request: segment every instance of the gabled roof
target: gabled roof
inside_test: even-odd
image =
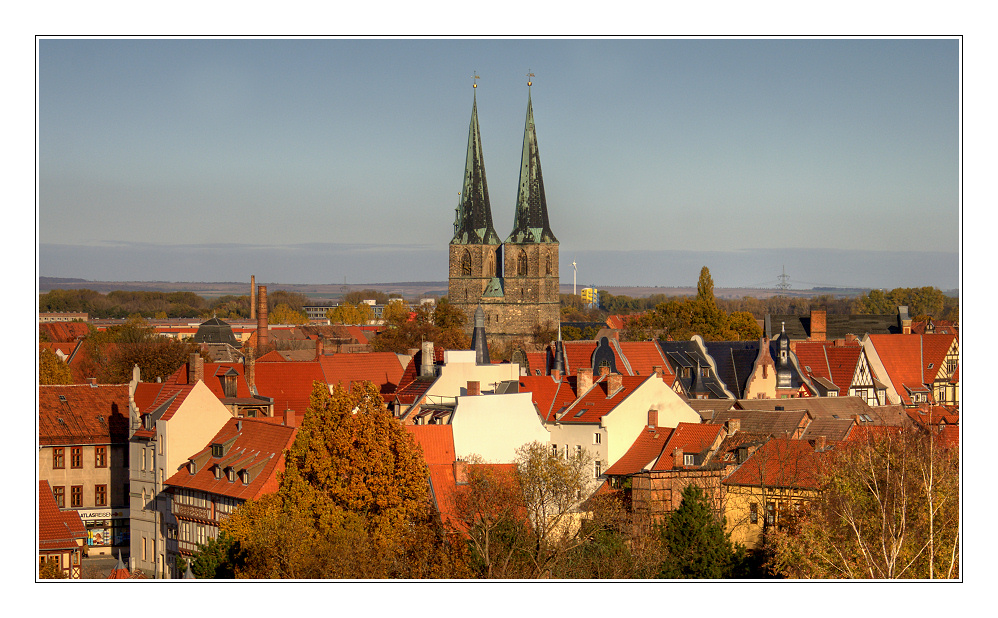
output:
[[[843,419],[866,415],[876,419],[875,410],[868,405],[864,399],[854,396],[840,396],[836,397],[823,397],[776,399],[745,399],[736,401],[736,407],[743,410],[759,410],[776,411],[777,407],[787,411],[807,411],[813,419],[825,418],[832,419]]]
[[[721,482],[727,485],[736,485],[778,488],[818,489],[819,485],[819,457],[807,441],[781,438],[774,438],[763,445],[739,467]]]
[[[404,425],[405,429],[411,434],[422,450],[430,477],[431,495],[443,522],[456,519],[453,514],[454,503],[453,496],[456,489],[456,481],[454,473],[454,463],[456,459],[452,425]]]
[[[129,410],[128,385],[101,385],[93,386],[88,385],[42,385],[38,387],[38,436],[40,445],[97,444],[123,443],[128,441]]]
[[[673,432],[674,428],[664,427],[650,428],[646,426],[638,436],[625,454],[606,470],[605,474],[609,476],[625,476],[638,473],[645,469],[650,469],[656,462]]]
[[[744,395],[746,385],[753,372],[756,360],[759,356],[760,346],[760,341],[726,341],[722,342],[703,342],[707,352],[715,362],[718,379],[738,398]]]
[[[542,376],[521,376],[519,383],[520,392],[530,392],[532,400],[542,419],[546,421],[549,417],[553,418],[555,412],[570,405],[577,398],[576,389],[577,377],[573,376],[563,377],[559,380],[555,380],[552,376],[540,375]]]
[[[545,422],[558,421],[564,423],[599,423],[602,417],[611,412],[633,392],[647,380],[657,378],[636,376],[620,376],[621,383],[620,388],[610,390],[610,382],[607,375],[595,378],[592,387],[564,408],[560,406],[554,407],[555,401],[552,401],[552,408],[546,417],[542,416]],[[570,378],[562,380],[562,387],[568,386],[573,389],[577,390],[577,377],[574,381]],[[569,392],[560,388],[556,396],[564,401]]]
[[[869,339],[887,374],[884,378],[888,379],[905,405],[913,405],[908,391],[920,391],[933,382],[945,360],[945,356],[955,339],[956,335],[871,335]]]
[[[850,334],[860,337],[866,334],[900,334],[897,314],[878,315],[874,314],[857,314],[853,315],[833,314],[826,314],[826,339],[844,339]],[[794,341],[803,341],[811,337],[811,315],[769,315],[769,322],[774,332],[763,334],[771,339],[780,332],[781,322],[789,338]]]
[[[239,398],[250,398],[253,396],[246,381],[244,371],[244,365],[241,363],[204,363],[204,382],[212,392],[221,400],[225,398],[223,387],[223,379],[228,376],[235,377],[236,388],[236,392],[235,396]]]
[[[404,369],[397,354],[390,352],[367,352],[365,353],[340,353],[329,355],[325,355],[319,359],[326,380],[330,385],[341,384],[348,389],[351,383],[361,381],[370,381],[379,386],[383,397],[394,393],[403,375]]]
[[[653,466],[653,470],[658,471],[676,469],[691,469],[699,467],[705,462],[701,461],[694,465],[675,465],[674,454],[680,448],[684,454],[696,454],[705,455],[725,430],[722,425],[688,423],[680,422],[667,441],[660,456]]]
[[[654,367],[661,367],[664,375],[668,378],[674,376],[671,368],[664,356],[660,347],[653,341],[636,341],[632,342],[618,341],[619,351],[632,371],[631,375],[647,376],[654,372]]]
[[[77,539],[85,539],[87,534],[83,523],[77,511],[73,510],[61,511],[56,502],[48,481],[40,480],[38,487],[38,546],[40,551],[55,551],[67,549],[75,549],[79,547]]]
[[[739,419],[740,431],[762,435],[781,436],[794,435],[800,428],[805,427],[813,420],[806,410],[784,411],[754,410],[731,409],[727,411],[716,413],[711,424],[722,424],[731,419]]]
[[[292,446],[297,433],[297,428],[250,418],[234,419],[229,420],[203,449],[188,459],[203,461],[194,475],[186,465],[163,483],[167,486],[201,491],[243,500],[254,499],[278,489],[277,473],[284,470],[284,452]],[[230,483],[223,468],[220,478],[216,478],[214,468],[216,464],[233,468],[235,478]],[[211,445],[229,443],[228,452],[217,458],[211,456]],[[244,470],[250,470],[254,472],[248,484],[243,484],[238,474]]]
[[[327,383],[319,361],[302,362],[276,361],[275,362],[256,363],[254,381],[259,395],[272,398],[274,402],[274,415],[279,416],[289,409],[303,415],[308,407],[314,382]]]
[[[830,382],[839,389],[840,394],[847,393],[851,383],[862,352],[862,347],[858,341],[850,341],[844,345],[835,345],[835,341],[822,341],[820,342],[801,342],[797,343],[795,352],[801,369],[813,378],[821,378]]]
[[[819,437],[824,437],[829,441],[841,441],[847,439],[856,424],[852,418],[842,419],[820,418],[812,421],[802,435],[800,440],[813,440]]]

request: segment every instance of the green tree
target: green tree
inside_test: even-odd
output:
[[[713,579],[730,577],[739,558],[739,554],[731,543],[729,534],[725,532],[725,521],[716,514],[701,487],[691,483],[685,487],[682,493],[682,501],[678,509],[671,513],[666,523],[659,531],[666,555],[659,572],[659,577],[673,579]]]
[[[709,270],[707,266],[703,266],[701,270],[697,286],[697,300],[709,306],[716,307],[716,300],[714,296],[714,284]]]
[[[58,356],[48,348],[43,348],[39,354],[39,385],[58,385],[73,384],[72,374],[67,364],[61,360]]]
[[[197,552],[192,558],[191,571],[197,579],[232,579],[236,576],[234,571],[236,546],[231,536],[223,530],[216,538],[210,538],[206,543],[198,545]],[[181,573],[186,569],[186,564],[182,565],[178,563],[178,569]]]

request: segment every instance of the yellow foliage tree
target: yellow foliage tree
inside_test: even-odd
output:
[[[41,350],[39,357],[39,385],[48,385],[73,384],[72,375],[68,365],[61,360],[56,354],[49,349],[46,348]]]
[[[277,305],[268,317],[270,323],[277,324],[293,324],[300,325],[308,323],[308,318],[305,313],[292,309],[289,305],[281,303]]]

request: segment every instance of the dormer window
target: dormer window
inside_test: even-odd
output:
[[[222,457],[224,452],[223,445],[219,444],[212,444],[211,447],[212,458],[218,458]]]
[[[226,476],[229,483],[234,482],[235,472],[233,468],[229,467],[226,470]]]
[[[684,454],[684,465],[689,466],[691,466],[695,465],[695,455],[693,454]]]
[[[214,473],[215,480],[216,479],[220,479],[221,477],[222,472],[220,466],[216,465],[213,467]]]
[[[190,461],[188,466],[190,474],[194,475],[195,474],[197,473],[197,465],[195,461]]]
[[[710,373],[710,369],[706,367],[702,367],[700,371],[701,378],[702,377],[709,377]]]

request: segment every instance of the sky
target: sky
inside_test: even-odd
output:
[[[493,220],[501,238],[512,229],[528,92],[528,75],[550,220],[560,244],[561,283],[571,283],[576,260],[580,285],[693,286],[705,264],[718,287],[775,287],[784,271],[792,287],[959,287],[961,228],[961,52],[959,39],[712,39],[193,39],[39,39],[37,50],[37,274],[98,280],[237,281],[304,283],[443,281],[464,168],[472,100],[476,96]]]

